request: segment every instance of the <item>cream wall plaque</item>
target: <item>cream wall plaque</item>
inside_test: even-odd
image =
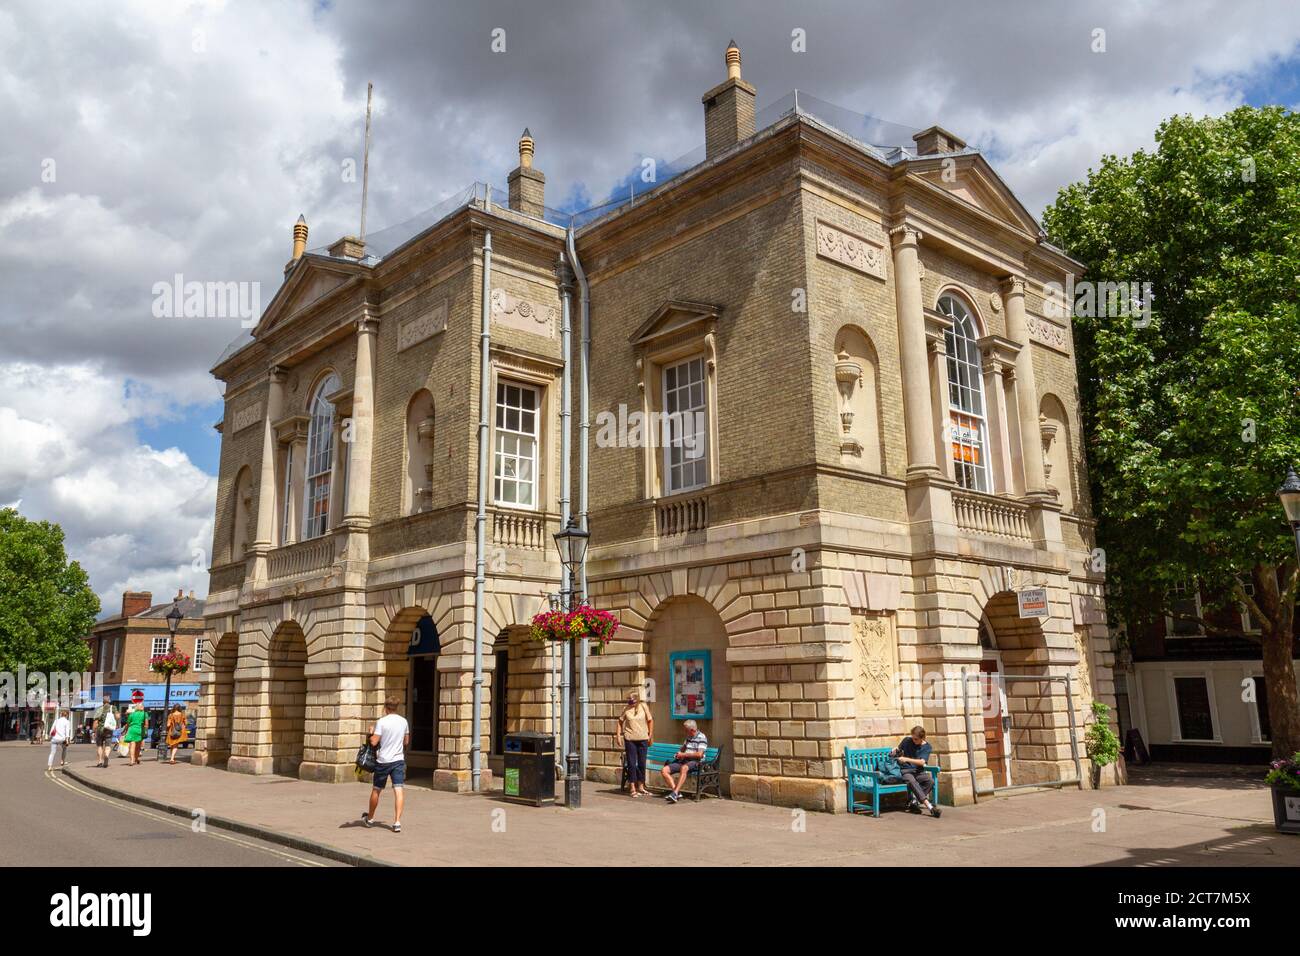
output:
[[[817,251],[819,255],[881,280],[886,279],[886,260],[883,234],[878,242],[871,239],[856,236],[819,221],[816,227]]]
[[[258,402],[238,410],[232,414],[232,433],[240,431],[260,421],[262,417],[262,405]]]
[[[852,618],[853,665],[852,669],[856,715],[860,716],[894,710],[897,706],[895,699],[896,677],[898,670],[896,642],[891,624],[892,617],[854,614]]]
[[[491,292],[492,319],[493,324],[550,338],[554,337],[556,311],[554,307],[540,305],[530,300],[514,296],[505,290],[497,288]]]
[[[426,340],[445,330],[447,324],[448,304],[444,301],[421,313],[402,320],[398,327],[398,351],[401,351]]]

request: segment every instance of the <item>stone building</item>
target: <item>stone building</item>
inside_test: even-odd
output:
[[[804,98],[763,123],[734,45],[726,51],[727,79],[704,95],[706,151],[702,162],[575,229],[576,254],[590,287],[590,427],[572,432],[590,454],[588,597],[623,623],[612,645],[590,659],[589,778],[618,779],[613,720],[628,689],[651,689],[659,740],[680,734],[679,717],[691,712],[723,754],[724,788],[732,797],[828,810],[845,808],[844,747],[894,743],[914,723],[926,726],[941,764],[944,799],[965,804],[978,789],[1073,778],[1072,722],[1081,737],[1091,698],[1113,702],[1112,660],[1094,562],[1072,343],[1056,291],[1081,267],[1054,247],[978,151],[936,126],[887,148],[849,136]],[[562,260],[566,231],[544,204],[545,177],[532,166],[534,142],[526,130],[504,207],[479,192],[394,246],[344,237],[326,250],[306,253],[307,225],[299,220],[285,280],[250,338],[212,370],[227,387],[208,615],[211,645],[199,758],[239,771],[346,781],[360,735],[387,692],[404,697],[413,728],[412,762],[442,788],[469,787],[479,375],[491,376],[491,468],[481,751],[498,754],[504,731],[552,727],[554,686],[548,650],[528,640],[527,623],[560,585],[552,537],[561,515],[561,326],[570,297],[576,332],[579,290]],[[1036,616],[1021,617],[1019,596],[1046,589]],[[487,303],[490,367],[478,361]]]

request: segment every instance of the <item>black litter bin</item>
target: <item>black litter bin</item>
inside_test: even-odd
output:
[[[539,806],[555,803],[555,740],[552,734],[537,732],[508,733],[504,742],[504,796],[513,801]]]

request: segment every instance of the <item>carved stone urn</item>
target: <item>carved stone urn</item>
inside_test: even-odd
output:
[[[1059,426],[1054,422],[1049,420],[1044,416],[1040,415],[1040,433],[1042,445],[1044,477],[1048,490],[1059,495],[1058,489],[1050,481],[1052,466],[1049,454],[1052,445],[1057,435]]]
[[[851,402],[854,390],[862,381],[862,366],[853,360],[841,345],[836,355],[835,372],[836,383],[841,405],[840,418],[842,427],[841,446],[841,453],[846,455],[861,456],[862,446],[851,434],[854,415]]]

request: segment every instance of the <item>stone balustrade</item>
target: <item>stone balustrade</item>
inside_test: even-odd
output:
[[[1028,506],[1005,498],[976,492],[958,491],[953,493],[953,502],[956,524],[960,530],[979,534],[1031,542]]]

